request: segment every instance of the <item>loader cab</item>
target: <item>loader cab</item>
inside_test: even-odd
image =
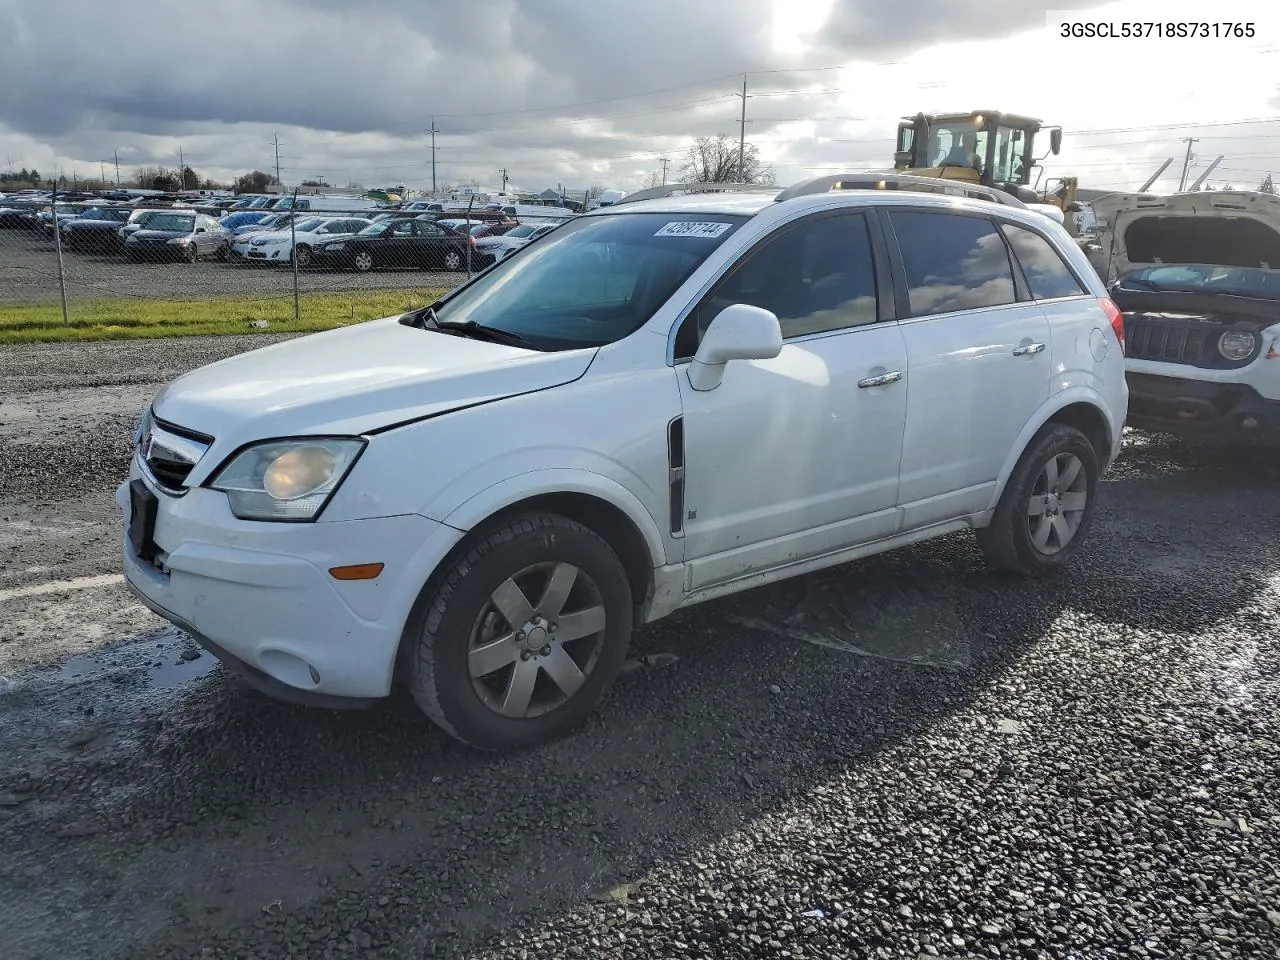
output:
[[[994,111],[977,111],[966,114],[934,115],[918,114],[899,123],[894,161],[896,170],[924,176],[933,176],[1001,187],[1020,197],[1030,183],[1037,159],[1034,153],[1035,136],[1043,128],[1040,120]],[[1061,128],[1051,127],[1050,132],[1050,153],[1058,154],[1061,144]]]

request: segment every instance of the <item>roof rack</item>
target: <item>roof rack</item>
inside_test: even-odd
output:
[[[695,182],[693,183],[674,183],[640,190],[630,194],[615,202],[612,206],[645,200],[664,198],[676,195],[730,192],[765,193],[776,193],[783,189],[775,185],[707,182]]]
[[[980,199],[1025,209],[1025,204],[1015,196],[995,188],[959,181],[896,174],[886,175],[860,173],[824,176],[801,182],[781,191],[774,200],[779,202],[798,197],[826,193],[835,190],[897,190],[934,193]]]

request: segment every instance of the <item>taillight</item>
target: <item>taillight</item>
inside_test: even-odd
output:
[[[1120,308],[1109,297],[1099,298],[1100,304],[1106,315],[1123,351],[1125,344],[1125,332],[1123,314]]]

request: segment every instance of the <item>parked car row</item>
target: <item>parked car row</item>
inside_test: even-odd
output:
[[[252,205],[269,198],[243,198],[228,206],[152,206],[108,202],[0,207],[0,226],[27,229],[53,240],[55,229],[67,251],[122,255],[132,261],[195,261],[211,259],[249,264],[292,265],[364,272],[402,267],[421,269],[479,270],[558,225],[563,217],[544,224],[523,225],[500,210],[474,210],[460,217],[453,211],[394,210],[372,207],[347,214],[328,210],[314,212]],[[513,229],[519,231],[507,241],[499,244]]]

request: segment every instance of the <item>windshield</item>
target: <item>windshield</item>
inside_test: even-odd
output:
[[[1280,272],[1258,268],[1190,264],[1151,266],[1128,274],[1120,281],[1121,286],[1142,290],[1223,294],[1254,298],[1280,300]]]
[[[320,218],[311,218],[295,224],[293,228],[295,232],[311,232],[323,225],[326,221]]]
[[[191,232],[194,228],[194,217],[175,214],[162,213],[154,216],[146,221],[147,228],[153,230],[181,232]]]
[[[553,350],[597,346],[617,341],[638,330],[696,268],[746,220],[742,217],[712,214],[679,214],[643,213],[583,218],[558,230],[555,237],[523,249],[518,256],[503,260],[438,307],[437,318],[441,323],[473,323],[526,338],[538,349]]]
[[[518,238],[527,237],[533,234],[536,228],[526,225],[522,225],[514,228],[504,235],[508,237]]]
[[[969,167],[981,171],[986,148],[987,130],[979,130],[974,120],[957,120],[937,123],[929,128],[928,166],[948,165]]]

